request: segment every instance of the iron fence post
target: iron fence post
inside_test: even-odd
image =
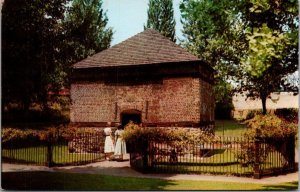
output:
[[[255,141],[255,155],[254,170],[254,178],[256,179],[260,179],[261,175],[260,164],[260,159],[259,161],[260,157],[260,143],[256,138]]]
[[[143,172],[145,172],[145,173],[149,171],[148,168],[148,141],[144,141],[143,144],[142,150],[143,166]]]
[[[52,167],[53,165],[53,150],[52,150],[53,148],[51,140],[49,139],[47,142],[47,165],[48,167]]]
[[[295,142],[295,137],[296,137],[294,134],[292,137],[291,135],[288,139],[288,144],[286,145],[286,149],[284,150],[288,151],[287,160],[288,158],[288,166],[289,164],[292,170],[296,170],[295,161],[295,147],[296,149]]]

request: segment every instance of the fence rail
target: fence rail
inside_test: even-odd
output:
[[[64,138],[59,135],[57,135],[53,138],[45,140],[34,139],[16,140],[11,141],[2,144],[2,159],[4,162],[15,163],[23,163],[41,165],[49,166],[78,165],[104,160],[103,147],[104,143],[104,139],[102,133],[76,133],[70,137]]]
[[[243,137],[223,137],[210,142],[188,143],[184,145],[179,145],[175,143],[166,143],[149,140],[129,146],[131,167],[142,172],[169,173],[202,173],[232,175],[243,176],[252,176],[259,178],[264,175],[275,174],[294,171],[297,167],[295,164],[295,137],[286,138],[280,141],[266,140],[253,141]],[[2,144],[2,159],[4,162],[17,163],[24,163],[50,166],[75,165],[80,165],[104,160],[104,137],[101,132],[95,133],[77,133],[67,137],[63,137],[60,135],[44,140],[33,138],[25,140],[13,140]]]
[[[201,143],[189,143],[182,146],[175,145],[174,143],[161,143],[153,141],[149,141],[141,145],[132,146],[132,152],[130,155],[130,165],[135,169],[144,172],[167,173],[201,173],[218,174],[244,176],[254,176],[255,178],[259,178],[264,175],[271,174],[276,174],[295,170],[295,151],[294,138],[290,138],[278,143],[271,141],[255,141],[255,142],[243,137],[222,137],[216,141]]]

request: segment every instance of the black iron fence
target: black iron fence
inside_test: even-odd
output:
[[[264,175],[271,174],[277,174],[294,171],[297,166],[295,164],[295,153],[294,136],[281,141],[263,140],[262,139],[255,141],[242,137],[223,137],[221,138],[210,142],[196,143],[188,143],[183,145],[179,145],[174,143],[161,143],[153,141],[144,142],[131,147],[130,160],[131,167],[139,171],[145,172],[166,173],[199,173],[218,174],[242,176],[254,176],[255,178],[259,178]]]
[[[104,160],[104,156],[103,152],[104,148],[104,139],[102,133],[75,133],[67,137],[63,137],[60,135],[55,135],[54,137],[42,140],[37,138],[15,139],[5,143],[2,143],[2,161],[12,163],[23,163],[48,166],[77,165],[85,164],[99,161]]]
[[[297,167],[295,163],[295,137],[291,137],[280,140],[264,139],[250,140],[244,137],[222,137],[209,142],[204,142],[179,144],[175,142],[158,142],[150,140],[141,142],[127,147],[130,154],[130,163],[131,167],[142,172],[169,173],[201,173],[246,176],[252,176],[259,178],[264,175],[275,174],[294,171]],[[19,139],[10,140],[9,142],[2,143],[2,161],[12,163],[22,163],[51,166],[72,165],[80,165],[104,160],[104,137],[102,132],[94,133],[75,133],[65,137],[58,134],[50,138],[41,140],[37,138]]]

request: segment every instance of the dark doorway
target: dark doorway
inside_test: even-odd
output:
[[[134,110],[128,110],[130,111],[125,111],[121,113],[121,116],[122,126],[126,126],[129,122],[129,121],[133,121],[134,123],[139,124],[141,123],[141,115],[140,111]]]

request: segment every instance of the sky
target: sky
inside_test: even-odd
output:
[[[103,4],[102,8],[107,11],[108,22],[108,26],[113,28],[114,33],[112,43],[112,45],[119,43],[140,32],[144,31],[144,25],[147,20],[148,0],[103,0]],[[175,19],[176,23],[176,36],[182,39],[182,35],[181,31],[182,29],[182,25],[180,21],[180,15],[179,4],[182,0],[173,0],[174,14]]]
[[[144,25],[147,20],[148,0],[103,0],[103,9],[106,11],[108,19],[108,26],[113,28],[114,33],[113,38],[111,45],[112,46],[119,43],[140,32],[144,31]],[[182,0],[173,0],[174,15],[176,23],[176,36],[178,40],[183,38],[181,31],[183,27],[180,21],[181,13],[180,15],[179,5]],[[298,71],[297,71],[289,77],[298,79]],[[177,43],[179,42],[177,39]]]

